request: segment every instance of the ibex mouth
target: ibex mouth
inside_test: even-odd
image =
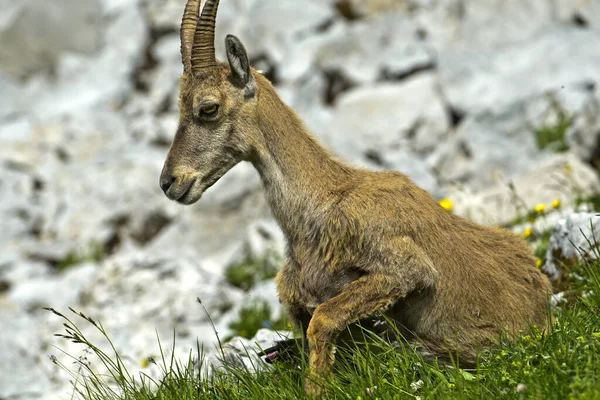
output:
[[[196,177],[187,182],[178,184],[173,184],[165,194],[170,199],[178,202],[183,204],[190,204],[197,200],[197,199],[189,203],[188,203],[189,199],[188,199],[193,191],[194,186],[196,182]]]

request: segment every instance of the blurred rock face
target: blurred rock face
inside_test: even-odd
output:
[[[194,301],[200,297],[224,337],[245,299],[260,297],[280,313],[272,281],[245,293],[225,280],[225,269],[248,258],[257,259],[268,249],[284,250],[281,235],[268,213],[258,175],[250,165],[239,164],[208,191],[198,204],[187,208],[168,201],[157,186],[160,170],[178,123],[178,79],[182,72],[178,31],[185,0],[0,0],[0,317],[0,349],[12,361],[0,364],[0,398],[55,398],[69,389],[68,379],[46,359],[50,343],[65,346],[51,337],[60,330],[60,321],[40,311],[40,306],[75,307],[102,321],[120,349],[133,363],[156,352],[155,328],[167,339],[176,327],[179,354],[185,357],[197,338],[211,350],[215,337],[203,311]],[[224,60],[223,39],[228,32],[239,36],[246,45],[254,66],[272,80],[283,100],[294,108],[325,145],[353,165],[402,171],[437,198],[450,197],[457,213],[483,223],[506,223],[514,220],[523,204],[515,202],[515,190],[528,208],[560,198],[565,215],[572,211],[576,198],[600,191],[596,169],[600,163],[600,3],[595,1],[543,0],[222,0],[217,25],[217,56]],[[67,351],[78,356],[79,347],[68,345]],[[31,378],[10,379],[14,373]]]
[[[8,1],[4,0],[0,4],[3,15],[0,25],[0,70],[8,75],[22,78],[41,71],[48,72],[52,70],[61,55],[66,52],[93,54],[101,45],[103,29],[102,18],[102,5],[100,0],[55,0],[51,1],[39,0]]]

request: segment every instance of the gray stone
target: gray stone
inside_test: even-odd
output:
[[[262,282],[255,286],[247,295],[249,300],[266,302],[271,310],[271,322],[276,321],[283,317],[284,311],[281,303],[278,297],[276,285],[273,279],[268,281]]]
[[[301,3],[297,2],[284,2],[277,0],[252,1],[248,7],[247,20],[247,34],[243,36],[252,54],[257,55],[262,53],[268,55],[271,61],[278,63],[282,62],[289,49],[297,39],[298,35],[309,33],[334,16],[334,10],[325,2],[318,0],[308,0]]]
[[[505,182],[499,182],[492,186],[483,190],[475,191],[465,186],[454,186],[448,188],[448,197],[454,202],[454,213],[479,223],[499,225],[509,223],[528,210],[532,210],[538,204],[542,203],[547,205],[557,199],[561,200],[562,206],[567,209],[574,207],[575,200],[579,196],[589,196],[600,191],[600,182],[594,170],[573,154],[565,153],[550,156],[528,170]]]
[[[200,201],[189,208],[170,203],[162,194],[157,197],[159,202],[174,207],[175,217],[172,224],[164,229],[151,245],[153,249],[161,249],[165,251],[183,246],[195,249],[199,254],[207,256],[225,250],[229,243],[236,243],[246,237],[246,231],[239,227],[245,227],[270,215],[258,174],[251,164],[240,163],[222,177],[215,185],[207,190]],[[158,189],[158,184],[153,183]]]
[[[146,14],[147,18],[153,27],[160,29],[177,31],[180,27],[181,21],[185,4],[176,0],[168,0],[166,1],[147,1]]]
[[[39,222],[37,218],[36,212],[32,210],[31,200],[34,195],[33,178],[27,171],[23,171],[21,168],[27,169],[28,168],[17,162],[13,164],[6,159],[0,156],[0,168],[0,214],[2,221],[2,230],[0,233],[0,248],[7,245],[16,246],[17,238],[27,235],[38,227]]]
[[[222,353],[209,356],[206,361],[204,374],[209,375],[216,371],[227,371],[227,366],[232,367],[243,368],[257,372],[269,367],[261,358],[257,356],[260,351],[272,346],[279,340],[284,340],[291,337],[291,332],[283,331],[274,331],[267,329],[260,329],[252,340],[247,339],[240,337],[234,337],[228,343],[223,346]]]
[[[257,221],[249,226],[247,230],[247,236],[245,240],[247,251],[247,256],[257,259],[266,255],[275,259],[279,259],[279,264],[283,263],[286,243],[285,236],[275,221],[271,220],[265,220],[261,221]]]
[[[528,119],[526,109],[523,104],[517,104],[491,112],[475,114],[470,114],[458,127],[451,137],[447,141],[440,143],[429,160],[442,179],[447,182],[458,182],[469,185],[474,190],[484,188],[499,181],[513,176],[528,169],[533,164],[549,154],[540,151],[537,147],[534,136],[534,122]]]
[[[130,8],[139,7],[141,3],[147,3],[151,0],[102,0],[102,2],[105,13],[110,14],[114,14],[119,12],[123,12],[125,10]]]
[[[587,152],[582,149],[593,140],[587,136],[594,129],[589,126],[593,120],[586,108],[593,107],[593,98],[586,88],[579,86],[540,94],[505,106],[500,106],[487,111],[469,113],[448,140],[438,145],[429,161],[445,183],[458,183],[467,185],[474,190],[479,190],[511,178],[525,171],[549,156],[553,150],[552,146],[540,150],[536,135],[540,129],[555,129],[566,120],[575,116],[575,121],[582,126],[568,134],[566,140],[579,153]]]
[[[88,264],[75,267],[73,267],[56,277],[47,277],[39,279],[32,279],[15,286],[11,291],[9,295],[10,301],[19,306],[23,311],[39,309],[42,307],[53,307],[59,309],[66,309],[67,307],[74,306],[82,290],[92,282],[96,273],[96,266],[92,264]]]
[[[340,74],[352,84],[372,83],[381,79],[394,80],[421,68],[427,69],[433,67],[433,54],[429,47],[417,38],[417,26],[411,21],[399,15],[380,15],[375,18],[350,24],[337,22],[322,35],[309,36],[289,49],[290,60],[282,65],[280,77],[284,80],[295,80],[314,73],[314,65],[324,71]]]
[[[600,5],[597,1],[591,0],[574,1],[570,0],[558,0],[555,2],[556,6],[556,13],[559,20],[564,23],[579,24],[581,28],[590,28],[597,31],[600,30]]]
[[[26,0],[15,2],[4,1],[0,5],[4,15],[0,23],[0,70],[15,76],[22,77],[40,70],[50,70],[55,64],[60,54],[70,51],[89,54],[97,50],[100,45],[103,27],[101,18],[102,14],[101,4],[99,0],[57,0],[50,2],[43,0]]]
[[[325,107],[325,94],[327,90],[327,83],[323,73],[312,73],[303,78],[292,82],[283,82],[278,85],[276,89],[278,94],[284,102],[292,108],[300,117],[306,125],[308,129],[319,137],[324,137],[328,126],[331,122],[333,115],[332,109]]]
[[[566,140],[571,150],[577,154],[583,160],[596,162],[600,161],[600,99],[596,88],[595,91],[587,96],[586,101],[580,109],[575,113],[573,122],[566,136]]]
[[[347,0],[340,3],[345,3],[346,7],[349,7],[353,14],[361,17],[378,15],[381,14],[388,14],[394,12],[401,12],[406,13],[411,9],[419,6],[424,3],[431,3],[431,0]]]
[[[439,68],[441,87],[451,106],[463,113],[475,113],[502,108],[550,90],[593,82],[600,76],[600,34],[594,31],[562,28],[554,28],[527,42],[488,52],[475,50],[457,50],[442,52],[439,56]],[[579,47],[577,43],[588,43]]]
[[[158,254],[153,251],[126,250],[106,261],[98,268],[92,280],[80,293],[73,308],[101,322],[132,375],[145,371],[141,361],[148,357],[153,357],[160,362],[160,351],[156,335],[160,337],[163,349],[168,356],[174,351],[177,360],[186,360],[190,350],[196,351],[196,339],[208,352],[213,352],[218,339],[206,313],[213,317],[215,327],[221,338],[229,333],[227,325],[218,311],[223,294],[227,293],[227,300],[235,304],[242,304],[244,295],[242,291],[222,284],[220,274],[198,260],[196,254],[188,248],[180,248]],[[51,333],[60,333],[62,320],[51,314],[44,333],[48,344],[56,345],[67,353],[76,357],[82,354],[83,346],[52,337]],[[88,339],[108,352],[106,341],[95,327],[75,316],[71,315]],[[106,373],[105,367],[90,357],[92,368],[100,373]],[[66,365],[71,365],[66,355],[55,353],[56,357]],[[172,342],[174,333],[176,341],[175,348]],[[203,301],[198,305],[197,298]]]
[[[334,8],[324,1],[316,0],[309,0],[301,3],[273,0],[266,0],[260,1],[251,0],[242,2],[225,1],[220,4],[216,32],[216,39],[217,57],[225,61],[224,40],[227,34],[234,34],[240,38],[247,48],[250,57],[266,56],[272,62],[279,64],[284,61],[289,48],[293,46],[299,36],[310,34],[325,22],[334,17]],[[167,1],[148,0],[147,14],[151,24],[158,29],[165,30],[179,31],[184,3],[173,0]]]
[[[336,106],[334,119],[326,136],[331,145],[344,156],[355,158],[363,157],[365,152],[370,149],[379,149],[400,148],[407,145],[410,137],[425,136],[429,141],[439,140],[447,134],[448,122],[442,103],[435,90],[435,82],[432,75],[422,74],[404,82],[396,84],[384,83],[353,90],[343,95]],[[427,129],[427,132],[419,133],[420,129]]]
[[[435,90],[435,81],[431,74],[422,74],[398,84],[384,83],[353,90],[343,95],[336,107],[334,117],[324,137],[327,143],[340,155],[350,161],[372,161],[384,168],[398,170],[416,179],[416,183],[431,191],[435,191],[435,179],[423,160],[417,160],[415,156],[410,156],[408,152],[429,152],[435,143],[443,139],[448,133],[449,123],[442,103]],[[406,160],[416,161],[413,165]]]
[[[10,116],[18,110],[17,101],[17,93],[19,93],[19,89],[18,85],[13,82],[9,79],[2,73],[0,73],[0,121],[2,121],[6,118]]]
[[[437,43],[439,50],[444,51],[448,49],[452,51],[463,49],[477,51],[500,49],[532,40],[540,33],[555,23],[554,8],[551,1],[543,0],[533,0],[526,2],[515,0],[451,0],[449,1],[438,1],[435,5],[421,8],[415,18],[421,22],[428,33],[432,42]]]
[[[37,282],[54,279],[54,271],[50,266],[43,262],[29,260],[21,258],[20,248],[16,246],[14,251],[11,255],[6,249],[2,249],[2,257],[0,260],[0,280],[8,285],[9,290],[32,281],[37,281]],[[5,302],[5,306],[0,308],[9,308],[13,309],[17,306],[6,295]],[[5,294],[1,292],[0,297]]]
[[[65,114],[74,114],[80,110],[91,109],[95,110],[101,107],[112,107],[122,102],[133,88],[132,76],[143,55],[145,47],[147,30],[141,11],[135,6],[105,17],[111,22],[107,25],[103,40],[104,44],[100,51],[88,56],[75,53],[68,53],[61,56],[56,65],[56,79],[50,83],[41,83],[39,89],[33,88],[29,89],[30,95],[34,99],[29,106],[34,110],[36,118],[46,120]]]
[[[596,259],[600,254],[600,249],[596,245],[600,239],[600,213],[578,213],[570,215],[566,218],[559,221],[554,228],[546,254],[546,260],[542,270],[554,281],[565,276],[570,266],[582,259],[589,258]]]
[[[8,311],[0,310],[0,319],[2,326],[0,333],[0,352],[3,360],[0,364],[0,397],[7,399],[33,399],[42,397],[51,387],[51,381],[40,366],[40,362],[46,362],[46,355],[41,352],[42,346],[42,338],[39,334],[38,322],[31,317],[21,312]]]
[[[47,183],[48,188],[42,198],[47,202],[44,211],[44,223],[42,235],[65,241],[70,241],[77,250],[96,245],[105,245],[114,240],[125,240],[133,237],[134,233],[147,221],[155,215],[163,215],[167,220],[173,217],[176,206],[164,200],[157,182],[160,171],[160,157],[147,149],[131,145],[121,153],[96,153],[91,160],[75,162],[65,168],[57,169]]]
[[[14,120],[9,120],[7,123],[0,126],[0,141],[8,141],[28,139],[28,136],[30,136],[32,129],[31,123],[28,119],[24,118],[18,118]]]

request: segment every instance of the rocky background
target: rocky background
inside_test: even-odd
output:
[[[175,329],[177,355],[185,358],[198,339],[208,353],[214,352],[215,333],[203,308],[211,315],[221,338],[241,333],[231,325],[251,299],[263,298],[272,313],[267,320],[277,321],[281,314],[272,280],[246,283],[231,279],[230,268],[259,261],[262,268],[281,259],[283,239],[266,206],[258,176],[250,165],[237,165],[194,206],[184,207],[168,201],[159,188],[157,179],[177,124],[178,79],[182,71],[178,31],[185,0],[0,0],[0,399],[70,399],[70,378],[47,357],[54,354],[69,367],[77,368],[59,349],[78,357],[83,349],[51,336],[62,330],[60,319],[41,308],[48,305],[66,313],[69,305],[101,321],[132,370],[151,368],[144,360],[158,354],[157,333],[169,351]],[[562,206],[530,227],[546,231],[581,205],[583,199],[600,192],[600,0],[222,0],[217,27],[217,52],[222,60],[224,34],[235,33],[246,45],[254,66],[262,70],[326,146],[354,165],[402,171],[438,199],[451,199],[454,212],[482,223],[515,225],[516,232],[525,232],[529,224],[522,211],[560,199]],[[560,223],[552,246],[560,246],[559,240],[590,219],[571,216]],[[100,335],[82,321],[82,328],[92,340],[101,342]],[[262,343],[268,343],[268,331],[260,331]]]

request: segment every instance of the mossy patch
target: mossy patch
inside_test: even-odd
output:
[[[260,328],[267,328],[277,330],[288,329],[288,324],[287,320],[283,315],[281,318],[274,320],[271,308],[267,302],[261,299],[262,300],[256,300],[245,306],[239,311],[238,319],[232,322],[228,327],[234,332],[233,336],[241,336],[247,338],[252,338]]]
[[[255,286],[257,283],[274,278],[281,266],[274,262],[271,256],[265,256],[257,259],[247,258],[239,263],[231,265],[226,269],[225,274],[226,280],[232,285],[244,290],[248,290]]]
[[[589,206],[593,211],[600,211],[600,193],[599,193],[592,195],[588,196],[578,197],[575,202],[576,207],[581,207],[579,206],[585,205]]]
[[[557,102],[553,101],[553,106],[556,116],[556,120],[552,123],[540,125],[534,132],[538,149],[545,149],[556,152],[564,152],[570,150],[565,138],[567,132],[573,121],[573,117]]]
[[[65,270],[76,265],[87,262],[91,262],[96,263],[102,261],[106,256],[105,246],[102,243],[92,242],[85,248],[83,248],[69,252],[65,258],[57,263],[56,268],[61,271]]]

